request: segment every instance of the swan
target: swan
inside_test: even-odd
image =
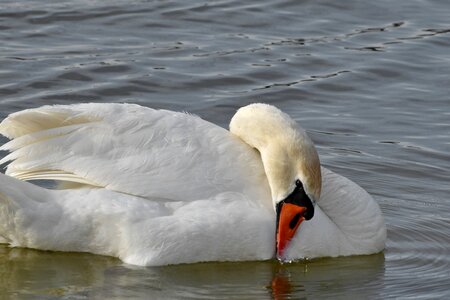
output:
[[[348,179],[320,166],[319,157],[313,143],[304,130],[285,113],[271,105],[256,103],[240,108],[231,120],[229,131],[188,113],[152,109],[134,104],[107,104],[90,103],[82,104],[45,106],[13,113],[0,123],[0,133],[11,140],[0,147],[8,153],[0,162],[7,167],[5,174],[0,173],[0,242],[15,247],[25,247],[45,250],[86,252],[117,257],[126,263],[147,266],[214,261],[268,260],[277,257],[281,262],[309,258],[370,254],[382,251],[385,245],[386,229],[381,211],[376,201],[363,189]],[[53,180],[59,183],[56,189],[47,189],[28,182],[33,180]]]

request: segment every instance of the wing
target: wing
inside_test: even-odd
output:
[[[7,168],[6,174],[23,180],[46,179],[73,182],[100,187],[145,198],[178,201],[188,201],[207,198],[222,192],[237,192],[259,197],[267,197],[270,193],[262,164],[257,152],[239,140],[226,130],[192,115],[162,110],[155,110],[132,104],[96,104],[92,103],[63,106],[49,106],[13,113],[0,124],[0,133],[12,140],[0,148],[11,152],[0,163],[10,162]]]

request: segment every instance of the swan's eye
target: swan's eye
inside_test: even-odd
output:
[[[302,187],[302,184],[300,180],[298,178],[295,183],[297,187]]]

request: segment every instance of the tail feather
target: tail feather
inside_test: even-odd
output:
[[[17,138],[25,135],[56,128],[92,122],[97,120],[99,120],[91,116],[87,116],[83,114],[83,106],[44,106],[37,109],[29,109],[17,112],[10,115],[0,123],[0,134],[1,134],[11,139]]]

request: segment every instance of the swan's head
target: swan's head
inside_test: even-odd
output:
[[[230,122],[230,131],[251,146],[257,149],[260,153],[271,191],[273,203],[277,216],[277,240],[276,249],[278,258],[283,260],[283,253],[289,242],[295,234],[299,226],[303,221],[313,218],[315,202],[319,200],[321,188],[321,175],[319,158],[313,143],[302,128],[286,114],[273,106],[265,104],[252,104],[239,109]]]

